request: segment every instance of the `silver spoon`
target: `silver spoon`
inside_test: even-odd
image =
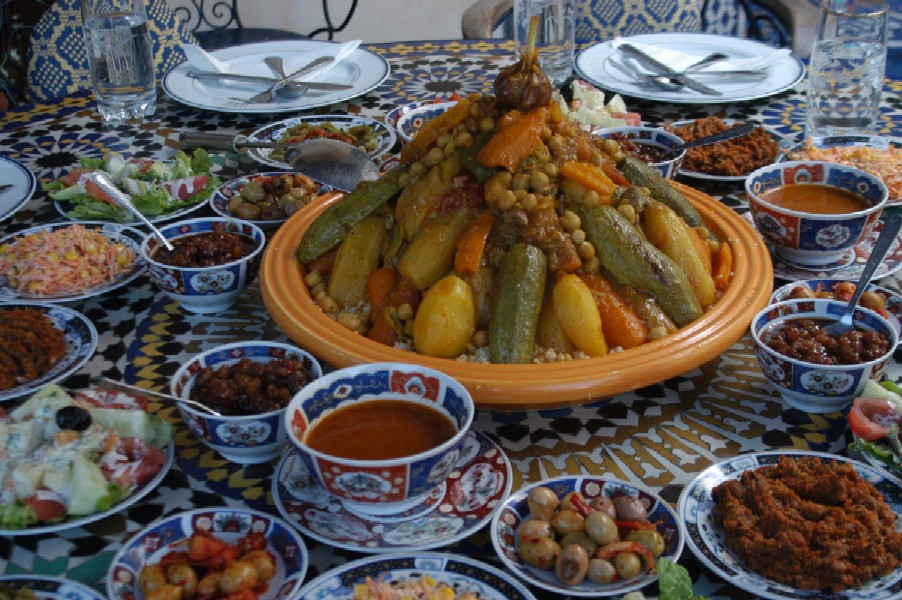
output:
[[[174,248],[167,238],[139,211],[132,202],[131,197],[118,189],[104,172],[100,171],[94,171],[85,176],[94,182],[99,188],[110,196],[118,204],[130,212],[151,230],[151,231],[169,251],[173,251]]]
[[[839,321],[831,324],[824,328],[825,332],[831,335],[839,336],[853,329],[853,317],[856,306],[859,300],[877,269],[883,260],[896,239],[902,225],[902,215],[894,214],[887,218],[875,244],[871,254],[863,270],[854,292],[847,305]]]
[[[279,78],[285,78],[286,74],[284,70],[283,59],[277,56],[270,57],[266,57],[264,61],[273,71]],[[300,97],[307,93],[308,88],[294,85],[287,85],[279,90],[280,93],[288,97]]]
[[[379,169],[366,153],[353,145],[338,140],[321,138],[304,141],[285,150],[285,161],[297,171],[339,190],[351,192],[360,181],[379,179]]]
[[[105,388],[132,394],[136,394],[171,403],[184,403],[204,412],[218,416],[223,416],[220,412],[200,402],[186,398],[180,398],[164,393],[135,386],[112,380],[104,377],[91,379],[92,385]]]
[[[610,59],[610,62],[618,69],[638,80],[653,83],[663,89],[671,91],[675,91],[684,87],[682,84],[665,75],[655,75],[644,73],[638,73],[616,60]],[[729,58],[729,56],[720,52],[715,52],[690,65],[678,74],[689,74],[696,70],[713,63]]]

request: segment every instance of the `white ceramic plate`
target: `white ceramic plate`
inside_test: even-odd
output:
[[[715,504],[711,496],[713,488],[725,481],[738,478],[743,472],[778,463],[781,456],[797,459],[803,456],[815,456],[827,461],[852,464],[859,475],[874,484],[897,514],[897,529],[902,529],[902,482],[892,477],[884,470],[841,456],[823,453],[788,450],[740,455],[711,466],[700,473],[684,489],[678,501],[678,513],[686,528],[689,548],[701,561],[727,582],[761,597],[773,599],[820,600],[836,599],[851,600],[890,600],[898,597],[898,591],[902,581],[902,566],[886,577],[872,580],[863,586],[835,594],[794,588],[763,577],[753,572],[726,546],[724,533],[714,523],[712,513]]]
[[[266,550],[272,554],[275,561],[276,570],[265,592],[259,595],[259,600],[286,600],[296,598],[309,564],[308,553],[303,540],[287,523],[264,512],[240,508],[215,507],[199,509],[166,516],[154,522],[125,542],[111,562],[106,576],[106,590],[109,600],[133,600],[146,597],[138,588],[138,576],[142,566],[159,563],[164,556],[176,550],[185,550],[184,542],[200,529],[231,545],[236,544],[240,538],[252,532],[262,533],[267,541]]]
[[[661,498],[649,490],[628,482],[591,476],[572,476],[551,479],[531,484],[510,495],[493,519],[490,528],[491,539],[496,552],[504,564],[509,570],[528,583],[563,596],[588,597],[599,597],[620,596],[648,585],[657,580],[656,573],[647,571],[635,578],[603,584],[585,580],[577,586],[567,586],[559,582],[554,571],[540,570],[523,563],[517,555],[517,531],[521,523],[529,518],[528,494],[535,488],[542,486],[548,487],[560,498],[572,491],[580,492],[587,501],[600,496],[615,497],[623,494],[637,498],[646,505],[649,522],[657,523],[657,528],[665,540],[664,556],[677,561],[683,549],[685,532],[673,509]]]
[[[181,218],[207,205],[207,200],[201,200],[195,203],[164,214],[153,216],[148,216],[148,220],[152,223],[156,224]],[[68,213],[76,206],[68,201],[54,201],[55,207],[59,214],[72,222],[78,222],[84,224],[93,221],[84,221],[70,217]],[[137,219],[133,219],[126,224],[141,226],[141,223]]]
[[[881,136],[850,135],[848,136],[835,136],[827,137],[817,143],[817,147],[822,148],[831,148],[836,147],[853,148],[855,147],[885,149],[891,146],[897,148],[902,148],[902,138],[887,137]],[[806,144],[803,142],[790,146],[781,157],[781,160],[796,160],[789,157],[790,153],[803,151]],[[894,195],[891,190],[887,204],[894,205],[902,204],[902,194]],[[897,174],[899,170],[897,165]]]
[[[749,173],[735,176],[721,175],[716,175],[695,171],[688,170],[682,167],[677,171],[681,175],[704,180],[726,182],[743,182]],[[776,142],[780,145],[782,152],[786,152],[788,148],[793,145],[793,141],[774,130],[770,128],[765,127],[765,129]],[[673,127],[680,127],[693,123],[692,119],[672,122]],[[736,123],[741,123],[744,121],[732,119],[722,119],[725,125],[730,126]],[[780,153],[774,161],[779,161],[784,154]]]
[[[36,575],[12,575],[0,577],[0,588],[5,586],[17,590],[27,589],[33,593],[38,600],[106,600],[103,595],[83,584],[55,577]]]
[[[287,453],[278,466],[273,477],[273,497],[277,508],[284,518],[305,534],[329,546],[360,552],[375,553],[426,550],[447,545],[471,535],[486,524],[508,495],[512,484],[511,466],[503,451],[485,436],[471,430],[465,438],[460,456],[450,476],[426,500],[402,513],[374,516],[349,509],[315,482],[294,449]]]
[[[19,300],[49,302],[66,302],[93,297],[112,291],[131,282],[146,270],[146,264],[141,255],[140,244],[147,235],[133,228],[111,223],[79,222],[86,229],[98,229],[110,243],[118,243],[134,251],[134,261],[129,268],[121,272],[111,281],[79,290],[49,295],[37,295],[18,290],[9,284],[5,276],[0,275],[0,302]],[[0,245],[11,243],[29,234],[52,231],[69,227],[74,223],[66,222],[38,226],[17,232],[0,239]]]
[[[248,97],[254,94],[245,86],[241,87],[216,83],[202,82],[186,75],[192,67],[187,61],[170,70],[163,78],[162,85],[165,93],[175,100],[192,107],[223,112],[264,114],[294,112],[329,105],[356,97],[373,89],[388,77],[391,68],[382,56],[358,47],[353,53],[317,80],[323,82],[353,85],[351,89],[335,91],[309,91],[301,97],[278,95],[272,102],[250,104],[230,99]],[[268,74],[270,70],[263,63],[266,56],[279,55],[286,59],[315,52],[327,46],[334,46],[333,42],[310,40],[295,40],[256,43],[217,50],[210,53],[217,59],[235,64],[258,65]]]
[[[250,142],[280,142],[287,134],[289,129],[302,124],[311,125],[330,123],[339,129],[346,130],[354,126],[363,125],[371,127],[377,143],[376,148],[364,149],[372,159],[390,151],[398,138],[394,128],[374,119],[347,115],[315,115],[291,118],[268,125],[255,131],[247,137]],[[263,164],[283,169],[291,169],[289,165],[271,156],[275,149],[270,148],[248,148],[248,155],[255,160]]]
[[[720,80],[706,79],[704,83],[721,92],[721,96],[707,95],[683,88],[674,91],[664,90],[640,84],[610,64],[610,58],[622,62],[622,54],[613,46],[610,40],[592,46],[580,52],[574,61],[578,75],[599,88],[634,97],[673,103],[708,105],[743,101],[767,97],[791,88],[805,77],[805,66],[795,55],[790,55],[767,68],[767,74],[763,79],[751,80]],[[757,41],[718,35],[695,33],[658,33],[627,37],[626,40],[694,54],[705,55],[715,52],[721,52],[735,58],[751,58],[765,56],[775,49]]]
[[[0,222],[13,214],[23,206],[32,196],[36,188],[36,178],[31,171],[16,161],[0,156],[0,184],[9,184],[13,186],[5,191],[0,191]]]
[[[17,308],[31,307],[44,312],[53,324],[64,333],[66,353],[49,371],[42,376],[22,383],[18,386],[0,391],[0,402],[32,393],[51,383],[64,379],[82,367],[94,353],[98,342],[97,332],[92,322],[82,314],[66,307],[52,304],[18,302],[16,303],[0,303],[0,319],[5,311]]]
[[[12,530],[0,530],[0,535],[13,536],[20,536],[56,533],[95,522],[122,511],[135,504],[156,488],[167,474],[172,465],[175,453],[174,444],[171,440],[163,450],[165,457],[165,463],[158,473],[151,479],[134,489],[132,493],[108,510],[68,519],[62,522],[49,525],[32,526],[24,529]]]
[[[480,600],[534,600],[533,596],[527,588],[502,571],[481,562],[453,554],[424,552],[413,554],[388,554],[361,559],[330,570],[304,586],[296,600],[352,600],[354,596],[354,583],[364,583],[367,577],[386,583],[402,583],[427,576],[439,583],[445,583],[453,587],[457,593],[475,592]]]

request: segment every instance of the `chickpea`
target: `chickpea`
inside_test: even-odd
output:
[[[520,190],[527,190],[529,186],[529,176],[527,173],[519,172],[514,175],[510,184],[511,189],[515,191]]]
[[[474,346],[478,348],[482,348],[488,346],[488,332],[483,329],[481,330],[476,330],[473,335],[471,341]]]
[[[560,509],[554,516],[551,522],[556,532],[561,535],[565,535],[569,533],[585,531],[585,520],[580,513],[572,509]]]
[[[578,245],[577,250],[580,257],[584,260],[588,260],[594,258],[596,254],[595,246],[588,241],[583,241]]]
[[[147,565],[142,568],[138,577],[138,584],[140,589],[145,594],[168,583],[165,571],[160,565]]]
[[[310,288],[322,282],[322,275],[317,271],[313,270],[306,275],[304,279],[306,285]]]
[[[414,161],[411,165],[409,171],[410,175],[414,177],[418,176],[422,174],[426,171],[426,166],[423,162],[419,161]]]
[[[546,175],[550,177],[557,177],[559,169],[558,165],[552,162],[545,163],[543,168]]]
[[[441,147],[433,147],[428,151],[423,160],[426,166],[431,167],[439,164],[443,161],[445,157],[444,152]]]
[[[452,139],[455,146],[460,147],[466,147],[472,145],[472,136],[469,131],[462,130],[455,133]]]
[[[499,210],[503,211],[507,211],[514,207],[517,201],[517,198],[513,191],[507,189],[497,203]]]
[[[219,583],[220,591],[226,594],[233,594],[243,590],[252,588],[259,583],[258,573],[252,564],[242,561],[231,564],[223,570],[221,579]]]
[[[406,321],[412,319],[414,316],[414,312],[412,306],[408,303],[402,303],[397,309],[397,315],[399,319]]]
[[[192,567],[186,564],[173,564],[168,566],[166,572],[169,583],[180,586],[183,590],[183,598],[192,598],[195,594],[198,582],[197,574]]]
[[[592,208],[601,204],[601,200],[599,195],[597,191],[593,190],[588,190],[584,195],[581,200],[584,205],[588,208]]]
[[[572,232],[570,237],[574,244],[578,246],[586,241],[586,235],[584,230],[578,229]]]
[[[575,231],[581,227],[581,218],[574,212],[566,209],[559,219],[561,226],[568,231]]]
[[[543,171],[535,170],[530,173],[530,186],[537,191],[543,191],[549,186],[550,182],[548,175]]]
[[[485,117],[480,120],[479,125],[479,130],[482,132],[487,132],[495,130],[495,124],[493,120],[489,117]]]
[[[444,147],[450,142],[451,138],[450,134],[447,133],[440,135],[437,139],[435,143],[438,146]]]
[[[632,205],[628,204],[622,204],[617,207],[618,212],[630,223],[635,225],[638,221],[638,216],[635,209]]]
[[[614,566],[621,579],[631,579],[639,575],[642,570],[642,566],[641,559],[634,552],[619,552],[614,558]]]
[[[536,194],[528,193],[521,200],[522,207],[528,212],[535,210],[538,204],[538,201],[535,195]]]

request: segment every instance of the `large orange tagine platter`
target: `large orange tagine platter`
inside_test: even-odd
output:
[[[297,246],[311,223],[329,206],[341,197],[337,193],[299,211],[280,228],[269,244],[261,268],[261,289],[264,301],[271,316],[291,340],[336,367],[383,361],[414,363],[440,370],[462,382],[468,388],[479,408],[529,410],[581,404],[663,381],[691,370],[720,355],[745,334],[754,314],[767,304],[773,286],[773,269],[769,252],[759,235],[741,216],[709,196],[677,183],[671,183],[690,200],[717,238],[729,241],[733,252],[733,279],[722,298],[700,318],[668,337],[604,357],[543,364],[489,364],[434,358],[380,344],[349,330],[325,314],[314,302],[303,280],[304,269],[296,257]]]

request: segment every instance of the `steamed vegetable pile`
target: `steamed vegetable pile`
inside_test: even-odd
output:
[[[729,285],[732,265],[730,247],[713,236],[691,202],[642,162],[624,155],[615,142],[594,138],[565,116],[551,96],[550,84],[527,49],[520,61],[497,76],[494,95],[471,95],[425,125],[402,151],[400,165],[375,182],[362,182],[352,193],[330,206],[307,228],[296,253],[307,270],[305,282],[319,307],[343,325],[378,342],[435,357],[507,363],[526,363],[602,356],[614,349],[628,349],[666,336],[701,317]]]

